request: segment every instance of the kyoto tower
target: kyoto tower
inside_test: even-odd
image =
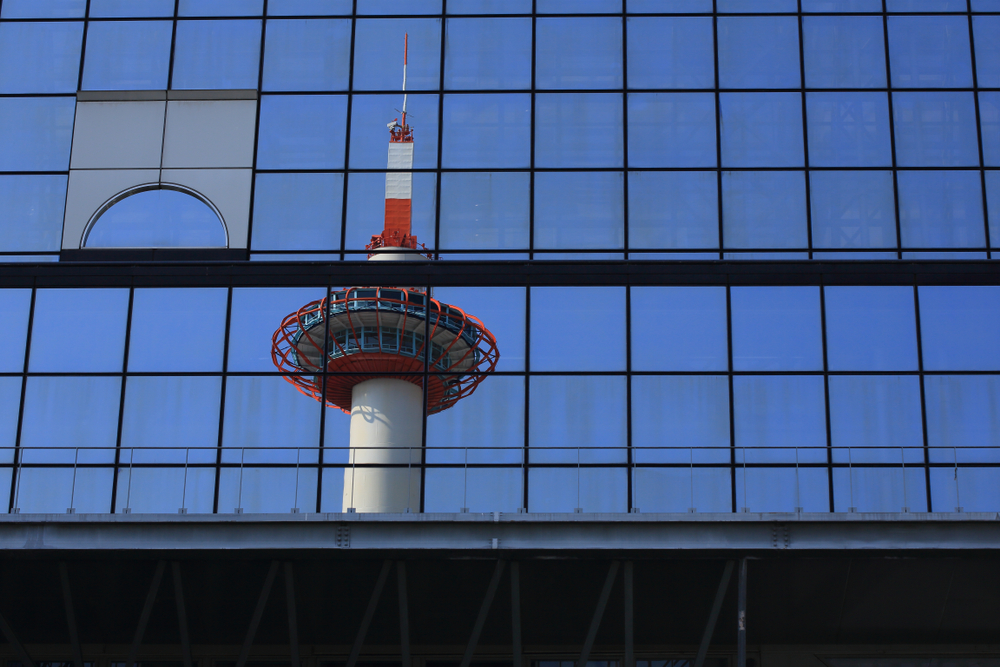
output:
[[[272,361],[299,391],[350,415],[350,457],[344,475],[343,511],[366,512],[403,512],[419,510],[423,453],[423,417],[450,408],[473,391],[496,366],[499,356],[495,337],[479,320],[457,307],[441,303],[418,287],[356,287],[332,291],[327,298],[309,303],[283,319],[272,339]],[[390,121],[383,232],[371,237],[369,261],[424,260],[411,229],[411,200],[414,135],[406,114],[406,74],[407,44],[404,40],[403,99],[401,118]]]

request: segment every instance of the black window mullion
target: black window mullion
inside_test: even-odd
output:
[[[724,259],[725,240],[724,235],[723,196],[723,182],[721,148],[721,108],[719,60],[718,51],[718,23],[717,0],[713,0],[712,31],[713,41],[714,75],[715,117],[716,125],[716,148],[717,204],[718,226],[718,244],[719,258]]]
[[[929,447],[927,424],[927,413],[925,383],[924,366],[922,348],[922,339],[919,288],[914,283],[913,290],[918,365],[922,436],[922,443],[924,455],[924,461],[926,504],[926,509],[929,513],[933,510],[931,487]],[[905,468],[902,473],[905,477]]]
[[[798,13],[797,20],[798,36],[802,118],[802,130],[804,155],[805,213],[806,214],[808,255],[809,259],[813,259],[813,235],[811,213],[811,196],[810,159],[808,133],[808,121],[805,66],[804,57],[804,45],[802,0],[798,0]]]
[[[24,348],[24,358],[22,367],[20,401],[16,428],[14,452],[11,470],[11,482],[9,498],[9,511],[14,514],[20,511],[16,503],[18,499],[17,493],[20,482],[20,469],[21,447],[20,443],[23,423],[30,354],[37,289],[37,280],[35,280],[31,289],[26,337]]]
[[[262,25],[259,52],[259,63],[257,93],[254,141],[249,200],[248,221],[246,240],[246,256],[248,260],[253,239],[252,235],[255,209],[255,198],[256,176],[252,169],[256,167],[259,141],[261,109],[262,103],[263,78],[267,25],[268,21],[262,17]],[[263,0],[263,13],[267,13],[267,0]]]
[[[126,391],[128,376],[128,369],[130,345],[130,339],[134,301],[134,285],[129,291],[124,345],[121,371],[120,398],[119,411],[117,423],[110,505],[110,512],[115,514],[117,499],[117,488],[120,471],[122,436],[126,398]],[[129,481],[130,485],[132,471],[130,466],[129,473],[130,477]]]
[[[738,511],[736,474],[737,474],[735,423],[734,388],[733,339],[731,286],[727,279],[726,292],[727,339],[728,388],[730,455],[731,508],[734,513]]]
[[[356,37],[357,11],[357,0],[353,0],[353,7],[352,11],[348,82],[348,102],[346,115],[344,168],[343,177],[341,211],[340,250],[340,261],[345,260],[347,215],[348,211],[350,143],[353,103],[354,98],[353,85],[354,64]]]
[[[821,337],[824,393],[825,432],[827,455],[827,472],[829,512],[834,512],[836,508],[834,490],[833,458],[832,430],[830,400],[827,324],[827,317],[825,305],[825,284],[819,286],[820,294]]]
[[[888,14],[886,0],[882,0],[883,42],[888,113],[890,136],[891,162],[895,218],[896,240],[896,249],[897,259],[902,259],[902,242],[900,212],[896,144],[894,121],[894,107],[890,52]]]
[[[985,165],[980,104],[979,95],[979,89],[973,20],[971,5],[971,0],[967,0],[969,35],[971,62],[974,92],[974,103],[976,124],[978,145],[984,227],[985,243],[988,257],[992,258],[992,244],[990,234],[990,226]]]
[[[228,357],[230,338],[232,314],[233,288],[231,284],[227,290],[227,301],[222,373],[220,393],[220,402],[216,458],[215,479],[213,501],[213,513],[219,513],[219,500],[221,479],[225,412],[228,372]]]

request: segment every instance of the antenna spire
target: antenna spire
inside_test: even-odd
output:
[[[407,102],[406,87],[406,74],[408,55],[408,33],[404,33],[404,51],[403,74],[402,88],[403,92],[402,121],[403,126],[406,127],[406,106]]]

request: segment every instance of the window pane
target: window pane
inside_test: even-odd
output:
[[[626,370],[625,343],[625,295],[623,287],[540,287],[531,289],[531,370],[536,371],[603,371]],[[587,336],[567,336],[567,323],[584,321],[592,318],[599,312],[602,325],[589,330]]]
[[[17,442],[17,427],[20,404],[22,381],[21,377],[0,377],[0,461],[11,464],[14,460],[14,449]],[[0,473],[0,479],[5,478],[9,480],[10,476],[9,470],[5,469]],[[2,308],[2,301],[0,301],[0,308]]]
[[[621,20],[616,18],[569,18],[543,19],[536,21],[536,38],[535,85],[542,89],[585,89],[618,88],[622,87],[622,31]]]
[[[125,331],[129,294],[127,289],[39,289],[36,294],[29,368],[31,372],[118,372],[122,371]],[[67,420],[67,429],[73,423]]]
[[[537,0],[537,12],[542,13],[618,13],[622,11],[622,0]]]
[[[88,31],[87,46],[82,88],[86,90],[106,90],[167,89],[172,23],[168,21],[128,21],[124,22],[91,22]]]
[[[256,178],[252,248],[256,250],[313,250],[318,249],[339,250],[341,241],[343,174],[283,173],[279,174],[258,174]]]
[[[628,19],[628,83],[630,88],[714,88],[714,56],[712,19],[708,18],[678,17],[634,17]],[[633,9],[634,0],[629,5],[630,11],[644,11]]]
[[[346,96],[338,95],[277,96],[267,95],[261,101],[257,161],[258,168],[291,169],[297,168],[326,169],[344,168],[346,109]]]
[[[261,20],[221,20],[217,21],[180,21],[177,26],[172,86],[176,89],[256,89],[258,84],[260,48]]]
[[[60,250],[67,176],[51,175],[25,176],[11,175],[0,177],[0,251],[14,252],[33,251],[56,251]]]
[[[885,68],[883,26],[881,17],[825,17],[807,17],[803,19],[803,41],[806,85],[813,88],[856,87],[885,87]]]
[[[913,290],[909,287],[856,287],[825,287],[825,297],[828,365],[830,370],[900,371],[917,369],[917,353]]]
[[[536,130],[535,163],[536,167],[621,167],[623,162],[622,145],[622,102],[619,94],[599,94],[563,93],[559,94],[540,94],[536,96],[535,125]]]
[[[980,118],[984,159],[984,166],[1000,166],[1000,92],[979,92]]]
[[[931,461],[938,462],[1000,462],[1000,377],[989,375],[936,375],[924,377],[928,438]],[[992,450],[976,449],[990,446]]]
[[[624,225],[623,174],[619,172],[546,172],[535,174],[534,223],[534,245],[536,249],[599,249],[624,247]]]
[[[893,113],[895,126],[897,162],[901,166],[975,166],[979,164],[973,93],[955,92],[906,92],[893,94]]]
[[[121,379],[117,377],[71,377],[46,376],[28,377],[20,445],[25,449],[21,459],[24,463],[57,462],[71,464],[75,461],[82,463],[113,462],[117,436],[119,404],[121,399]],[[98,448],[80,450],[78,455],[74,448]]]
[[[825,468],[804,468],[752,468],[736,471],[737,506],[753,512],[794,512],[799,507],[806,512],[829,512],[828,474]]]
[[[325,290],[317,288],[234,288],[232,296],[232,309],[230,321],[228,356],[228,371],[247,371],[276,372],[271,356],[272,337],[284,318],[309,303],[325,297]]]
[[[263,89],[281,91],[317,91],[346,90],[348,86],[350,54],[350,37],[351,25],[349,20],[333,20],[298,19],[294,20],[270,20],[267,26],[263,78]]]
[[[778,462],[795,463],[797,454],[799,463],[826,461],[825,389],[822,376],[738,376],[733,378],[736,461],[738,465],[743,463]],[[804,451],[800,448],[822,448],[822,451]]]
[[[159,377],[142,376],[127,378],[123,420],[120,461],[125,464],[159,462],[178,464],[191,463],[215,463],[217,454],[221,384],[221,377]],[[131,452],[132,447],[142,449]]]
[[[886,0],[888,12],[929,12],[966,11],[967,7],[965,0]]]
[[[605,512],[616,512],[623,513],[627,511],[627,478],[625,469],[593,468],[575,469],[537,468],[529,470],[529,511],[545,513],[552,512],[574,512],[578,506],[584,513]]]
[[[631,167],[711,167],[716,165],[716,120],[714,95],[707,93],[661,93],[647,94],[633,93],[628,95],[629,148],[629,163]]]
[[[994,171],[987,171],[985,175],[988,205],[988,218],[990,222],[990,233],[991,245],[994,247],[1000,247],[1000,172]]]
[[[727,377],[721,376],[632,376],[632,445],[635,464],[652,463],[728,463],[730,458],[729,390]]]
[[[904,171],[897,174],[902,245],[906,247],[985,247],[985,236],[980,173],[967,171]]]
[[[532,376],[530,381],[529,429],[530,461],[534,463],[563,463],[567,464],[607,462],[622,463],[626,462],[626,379],[622,376]]]
[[[920,320],[923,358],[925,370],[1000,370],[1000,347],[996,342],[995,332],[1000,330],[1000,288],[993,286],[926,286],[919,288]]]
[[[5,0],[0,11],[0,17],[5,18],[83,18],[86,6],[86,0]]]
[[[133,0],[91,0],[89,14],[90,18],[117,17],[172,17],[174,13],[174,0],[148,0],[138,3]]]
[[[425,0],[419,3],[403,5],[396,0],[358,0],[357,9],[358,14],[388,15],[393,14],[441,14],[441,0]]]
[[[631,13],[647,13],[664,12],[687,13],[712,13],[712,0],[627,0],[627,11]]]
[[[1000,505],[1000,469],[992,467],[984,468],[963,468],[956,473],[952,468],[930,468],[932,498],[935,511],[952,511],[952,509],[961,507],[961,511],[970,512],[996,512]]]
[[[317,479],[316,468],[254,468],[248,467],[241,470],[237,468],[225,468],[220,472],[219,489],[219,504],[220,512],[227,512],[239,505],[244,513],[286,513],[294,506],[305,512],[316,505]]]
[[[454,513],[464,508],[471,512],[493,512],[516,513],[523,505],[523,474],[520,468],[431,469],[426,470],[424,512],[443,512]]]
[[[19,476],[17,490],[18,498],[14,500],[22,513],[65,513],[67,508],[72,506],[77,513],[105,513],[109,511],[114,471],[110,468],[86,468],[78,469],[75,474],[71,467],[59,468],[21,468]]]
[[[145,248],[156,247],[226,247],[228,242],[226,229],[215,211],[201,200],[185,192],[160,188],[129,195],[101,214],[88,231],[84,240],[85,247]]]
[[[179,0],[178,11],[178,16],[255,16],[262,14],[263,0]]]
[[[718,0],[717,4],[719,13],[732,13],[755,12],[769,13],[772,12],[795,12],[797,9],[796,0]]]
[[[227,302],[227,290],[222,288],[136,288],[133,299],[128,368],[130,372],[212,371],[221,371],[224,345]]]
[[[803,0],[802,5],[803,12],[882,12],[882,7],[881,0]]]
[[[428,463],[448,463],[473,464],[496,463],[519,464],[523,458],[524,436],[524,377],[494,376],[486,379],[471,396],[464,398],[453,407],[429,418],[427,424],[427,444],[426,459]]]
[[[629,248],[718,248],[718,211],[717,178],[715,172],[629,172]],[[664,206],[664,202],[670,202],[670,206]]]
[[[888,18],[890,62],[893,87],[972,87],[972,80],[968,18],[955,16],[919,17],[906,16]]]
[[[350,15],[352,11],[352,0],[269,0],[267,10],[269,16],[306,15],[315,14],[328,15]]]
[[[389,121],[400,118],[401,97],[394,95],[354,95],[351,100],[352,112],[350,166],[356,169],[387,169],[389,134],[386,126]],[[438,122],[438,95],[419,95],[408,95],[407,123],[413,126],[413,167],[418,168],[437,168]],[[339,126],[336,131],[342,134],[343,130]]]
[[[924,459],[921,417],[919,377],[913,376],[833,376],[829,378],[832,455],[835,462],[868,463],[872,462],[899,463],[905,459],[907,464],[921,464]],[[852,450],[848,456],[847,447]]]
[[[366,244],[370,243],[372,235],[382,231],[385,208],[385,173],[352,173],[348,180],[348,200],[345,239],[345,249],[363,252],[367,258]],[[436,212],[436,173],[414,173],[412,181],[412,234],[428,247],[435,247],[434,233]]]
[[[853,507],[859,512],[898,512],[905,508],[909,511],[918,512],[926,511],[927,504],[925,472],[923,468],[880,467],[856,468],[837,468],[833,469],[834,485],[835,512],[844,512]]]
[[[975,44],[977,81],[980,87],[1000,87],[1000,42],[995,38],[1000,31],[1000,16],[977,16],[972,19]]]
[[[25,346],[31,297],[30,289],[1,289],[0,294],[0,318],[6,325],[0,329],[0,372],[19,372],[23,370]]]
[[[818,370],[822,368],[822,352],[818,288],[812,287],[732,287],[731,292],[733,364],[734,370]]]
[[[727,93],[720,96],[722,155],[723,166],[746,167],[762,167],[803,166],[803,141],[801,96],[796,93]]]
[[[720,287],[632,287],[631,292],[632,371],[695,371],[728,370],[728,359],[726,299],[725,289]]]
[[[633,505],[645,512],[663,512],[686,513],[693,509],[697,512],[732,512],[731,490],[732,474],[729,467],[721,468],[636,468],[633,473]]]
[[[890,138],[890,128],[887,98],[884,93],[809,93],[807,97],[808,134],[810,165],[815,167],[832,166],[890,166],[892,161]]]
[[[525,89],[531,86],[531,20],[527,18],[511,18],[507,19],[486,18],[482,19],[448,19],[446,27],[445,89]]]
[[[451,14],[511,14],[520,13],[527,14],[532,12],[532,0],[449,0],[447,11]]]
[[[223,462],[240,463],[242,450],[242,461],[248,464],[271,462],[295,463],[295,448],[300,448],[300,462],[317,461],[320,426],[320,402],[300,393],[281,376],[240,376],[227,378],[226,387],[223,436],[223,447],[233,449],[223,455]],[[293,448],[291,453],[280,452],[282,448]]]
[[[75,92],[77,82],[83,30],[83,24],[79,22],[61,23],[0,23],[0,93],[48,93]]]
[[[134,468],[124,467],[119,470],[115,512],[120,514],[126,507],[131,514],[146,513],[177,513],[181,507],[188,513],[212,513],[215,491],[216,470],[212,468]]]
[[[529,242],[529,175],[524,173],[496,172],[492,173],[444,173],[441,177],[441,198],[440,247],[459,249],[527,249]]]
[[[65,171],[68,167],[74,115],[76,102],[74,98],[0,98],[0,144],[5,147],[0,153],[0,171]]]
[[[721,88],[800,88],[798,24],[794,17],[729,17],[718,19],[719,81]]]
[[[814,171],[810,173],[812,241],[815,248],[875,248],[896,247],[895,202],[891,172]]]
[[[528,167],[530,163],[530,141],[531,105],[530,96],[526,94],[475,94],[471,95],[449,95],[444,97],[444,133],[442,145],[443,164],[444,168],[505,168]]]
[[[356,21],[354,55],[353,90],[377,90],[396,91],[402,88],[402,59],[404,47],[404,35],[408,35],[407,90],[435,90],[439,88],[441,19],[365,19]],[[393,5],[402,6],[393,0]]]
[[[805,248],[808,242],[807,229],[804,174],[800,172],[723,172],[723,204],[724,248]]]

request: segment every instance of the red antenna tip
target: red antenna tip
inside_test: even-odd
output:
[[[404,65],[408,64],[407,63],[408,43],[408,33],[404,33]]]

